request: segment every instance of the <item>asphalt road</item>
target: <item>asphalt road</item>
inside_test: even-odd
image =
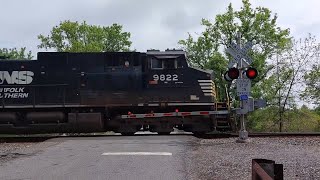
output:
[[[186,163],[188,158],[187,147],[198,139],[191,136],[179,135],[169,136],[117,136],[95,137],[61,138],[48,140],[54,144],[39,150],[28,152],[25,156],[10,161],[0,165],[0,179],[6,180],[17,179],[80,179],[90,180],[93,179],[124,180],[128,179],[133,180],[154,180],[161,179],[165,180],[178,179],[188,179],[188,171]]]

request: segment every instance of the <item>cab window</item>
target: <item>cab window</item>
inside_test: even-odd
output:
[[[163,62],[164,66],[164,69],[176,69],[177,67],[177,63],[175,59],[167,59],[163,60],[164,64]]]
[[[164,67],[163,61],[159,59],[153,58],[151,58],[151,69],[163,69]]]

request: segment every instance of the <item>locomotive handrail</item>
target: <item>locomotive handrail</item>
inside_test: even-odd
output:
[[[227,114],[230,112],[226,110],[224,111],[200,111],[182,112],[176,112],[158,113],[153,113],[139,114],[135,114],[121,115],[120,117],[123,119],[129,119],[134,118],[132,119],[141,118],[150,118],[167,117],[177,117],[194,116],[200,116],[217,115]]]

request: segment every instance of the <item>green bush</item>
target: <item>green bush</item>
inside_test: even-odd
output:
[[[286,110],[283,116],[283,132],[320,132],[320,114],[315,110],[311,110],[304,106],[299,109],[294,109]],[[260,109],[253,112],[248,115],[247,122],[247,126],[249,131],[254,132],[279,132],[279,111],[277,107],[267,107],[269,108]]]

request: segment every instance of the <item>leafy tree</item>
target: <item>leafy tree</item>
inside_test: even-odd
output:
[[[299,97],[301,94],[301,88],[304,82],[303,77],[308,68],[308,65],[312,63],[320,52],[320,46],[315,37],[310,34],[307,38],[298,40],[292,40],[291,46],[280,55],[281,61],[285,66],[281,72],[277,72],[278,76],[280,76],[276,85],[278,103],[279,113],[280,131],[282,131],[282,126],[283,116],[282,116],[285,112],[287,108],[295,104],[295,97]],[[281,74],[283,75],[281,79]]]
[[[305,106],[302,106],[300,109],[296,108],[290,109],[284,113],[284,122],[283,130],[287,132],[320,132],[320,115],[314,111],[309,109]],[[248,123],[247,123],[249,131],[254,132],[276,132],[279,130],[277,124],[274,123],[274,116],[277,116],[278,112],[278,108],[274,106],[269,107],[252,112],[248,118]]]
[[[1,49],[0,47],[0,57],[7,59],[24,59],[29,60],[33,58],[31,51],[27,52],[26,53],[26,49],[25,47],[23,48],[18,49],[16,48],[9,49],[7,48],[3,48]]]
[[[272,107],[278,109],[276,113],[272,117],[274,124],[279,124],[279,132],[283,131],[284,125],[285,120],[290,113],[285,113],[291,110],[296,108],[296,102],[297,98],[301,95],[302,88],[304,83],[303,77],[307,78],[309,76],[304,76],[308,70],[309,64],[313,63],[317,56],[320,52],[320,46],[315,37],[310,35],[303,39],[298,40],[292,39],[290,46],[284,50],[280,53],[276,55],[276,62],[273,61],[271,64],[274,68],[268,73],[268,77],[264,79],[258,83],[261,90],[259,96],[264,97]],[[317,91],[315,87],[317,86],[315,82],[312,82],[313,84],[309,86],[315,88],[313,92]],[[296,114],[297,115],[303,111],[297,111]]]
[[[286,122],[284,126],[284,128],[286,131],[297,132],[319,132],[320,130],[320,116],[313,111],[309,109],[305,106],[303,106],[299,109],[295,108],[295,109],[288,111],[285,113],[285,117],[284,121]]]
[[[37,47],[40,48],[50,49],[52,48],[59,52],[100,52],[107,51],[111,52],[124,51],[128,51],[132,43],[129,39],[130,39],[130,32],[122,32],[122,26],[117,24],[105,27],[104,26],[88,25],[85,21],[81,23],[68,21],[65,21],[54,27],[53,28],[50,35],[46,36],[39,34],[38,38],[42,43]]]
[[[249,0],[242,0],[243,6],[240,10],[236,11],[233,8],[231,2],[224,14],[217,15],[214,22],[203,18],[201,25],[205,26],[205,30],[195,39],[189,33],[189,37],[185,40],[180,40],[179,43],[188,53],[189,63],[193,66],[204,67],[208,67],[207,64],[216,64],[216,67],[212,67],[215,72],[219,74],[215,77],[221,79],[225,70],[226,70],[228,60],[231,60],[231,56],[224,53],[223,59],[221,58],[214,58],[217,52],[222,49],[227,48],[228,44],[234,40],[237,33],[239,32],[242,34],[241,38],[241,42],[245,42],[250,41],[254,42],[252,51],[249,52],[249,56],[251,56],[253,60],[253,64],[258,70],[260,75],[257,79],[258,82],[267,76],[267,72],[271,70],[273,66],[267,66],[266,61],[269,58],[277,51],[281,51],[286,48],[290,42],[289,29],[282,30],[281,28],[277,26],[277,14],[273,15],[269,9],[262,7],[252,8]],[[224,87],[224,82],[220,80],[215,80],[220,82],[219,87]],[[260,91],[260,88],[256,88],[256,91]]]
[[[311,71],[309,73],[305,74],[304,79],[306,82],[306,86],[307,86],[303,94],[302,93],[302,97],[312,99],[310,100],[314,102],[313,103],[319,106],[318,109],[320,106],[319,107],[320,103],[320,65],[318,61],[318,64],[314,64]]]
[[[221,77],[224,72],[225,68],[227,65],[227,61],[225,57],[212,46],[214,45],[208,37],[208,33],[207,32],[203,32],[201,36],[194,40],[194,39],[189,33],[189,37],[185,40],[180,40],[179,43],[182,47],[188,54],[188,62],[191,67],[198,67],[204,69],[209,69],[213,70],[214,76],[214,81],[216,86],[216,90],[218,94],[218,100],[223,100],[225,96],[225,91],[224,91],[226,83]]]
[[[225,80],[222,78],[221,77],[224,72],[226,65],[227,67],[227,62],[221,53],[217,52],[216,52],[212,55],[208,57],[209,59],[207,63],[205,64],[203,68],[205,69],[209,69],[214,70],[213,75],[214,73],[214,80],[216,87],[216,91],[219,99],[217,100],[223,101],[226,93],[225,90],[227,84]]]
[[[269,107],[263,109],[259,109],[253,112],[248,116],[247,117],[247,126],[250,131],[257,132],[262,132],[277,131],[278,128],[277,127],[274,122],[274,115],[275,117],[278,111],[277,108],[273,106],[269,106]]]
[[[314,109],[314,112],[318,114],[320,118],[320,105]]]

